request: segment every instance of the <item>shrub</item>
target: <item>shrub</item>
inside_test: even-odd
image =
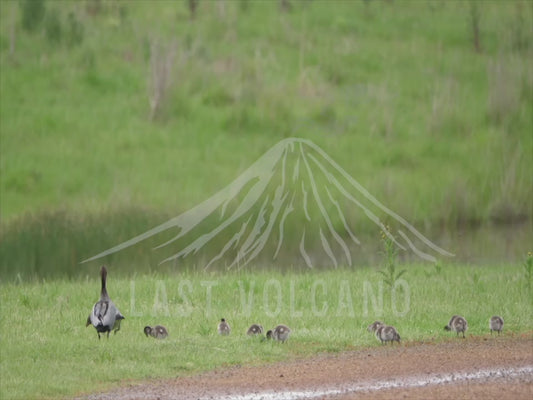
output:
[[[45,24],[45,33],[46,37],[51,43],[56,44],[60,43],[62,39],[62,31],[63,31],[59,14],[58,10],[52,10],[47,13]]]
[[[23,29],[32,32],[36,30],[41,24],[44,19],[45,13],[45,5],[44,0],[22,0],[20,3],[22,14],[22,21],[21,21]]]
[[[82,23],[78,20],[73,12],[68,13],[67,35],[68,33],[67,39],[67,43],[70,47],[74,46],[79,45],[83,42],[84,34],[84,28]]]

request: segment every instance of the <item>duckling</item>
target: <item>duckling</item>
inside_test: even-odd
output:
[[[229,325],[223,317],[221,320],[221,321],[218,326],[218,333],[221,335],[229,335],[231,331],[231,329]]]
[[[258,335],[263,333],[263,328],[261,325],[257,324],[253,324],[248,328],[247,333],[247,335],[252,336]]]
[[[489,322],[489,326],[492,336],[493,331],[497,331],[499,336],[503,328],[504,322],[503,318],[499,316],[492,316]]]
[[[394,341],[397,341],[399,344],[401,339],[395,327],[382,324],[377,326],[377,328],[375,332],[376,338],[381,341],[382,344],[384,344],[388,341],[390,341],[392,345]]]
[[[394,341],[400,342],[401,338],[396,329],[392,326],[388,326],[380,321],[376,321],[367,327],[368,332],[374,332],[375,335],[378,341],[379,339],[383,345],[386,341],[390,341],[392,345]]]
[[[465,338],[465,333],[468,328],[468,324],[465,318],[461,317],[463,316],[453,315],[448,324],[443,328],[448,331],[453,331],[457,332],[457,337],[460,332],[462,332],[463,338]]]
[[[376,321],[367,327],[367,331],[375,333],[378,327],[382,325],[384,325],[384,323],[380,321]]]
[[[291,329],[285,325],[280,324],[273,329],[275,330],[269,330],[266,335],[267,340],[268,339],[274,339],[283,343],[289,338],[291,331]]]
[[[168,336],[168,332],[166,328],[164,326],[160,325],[156,325],[155,327],[145,326],[144,331],[145,335],[148,337],[149,335],[157,339],[164,339]]]
[[[86,327],[92,324],[95,328],[100,340],[100,334],[107,332],[107,336],[109,339],[109,333],[113,330],[115,334],[120,328],[121,320],[125,319],[108,295],[106,287],[107,271],[106,267],[102,266],[100,271],[101,279],[101,289],[100,300],[94,304],[92,311],[87,318]]]

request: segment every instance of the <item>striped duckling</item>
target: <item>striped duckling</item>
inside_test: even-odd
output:
[[[283,343],[289,338],[291,331],[291,329],[285,325],[281,324],[274,328],[274,330],[269,330],[266,335],[267,340],[268,339],[273,339],[279,341]]]
[[[400,342],[401,338],[395,327],[386,325],[379,321],[376,321],[368,327],[368,330],[374,332],[377,339],[381,341],[382,344],[385,344],[387,342],[391,342],[392,345],[394,341]]]
[[[225,336],[230,334],[231,330],[231,328],[224,318],[223,317],[218,325],[218,333]]]
[[[492,316],[490,320],[489,321],[489,326],[492,336],[493,331],[497,331],[499,336],[504,326],[504,321],[502,317],[498,316]]]
[[[168,336],[168,332],[166,328],[164,326],[160,325],[156,325],[155,327],[145,326],[144,331],[144,332],[147,337],[151,336],[157,339],[164,339]]]
[[[380,325],[377,329],[375,333],[377,338],[381,341],[382,344],[384,344],[388,341],[390,341],[392,345],[395,340],[399,343],[400,343],[401,338],[395,327],[391,326],[384,325]]]
[[[107,292],[106,286],[107,270],[105,266],[102,266],[100,271],[101,279],[101,289],[100,300],[94,304],[93,308],[87,319],[86,327],[92,324],[96,330],[100,340],[100,333],[107,333],[107,337],[109,338],[109,333],[113,330],[115,334],[120,328],[121,320],[125,318],[111,300]]]
[[[468,328],[468,324],[465,318],[461,317],[463,316],[453,315],[448,324],[444,327],[445,330],[450,331],[454,331],[457,333],[457,337],[461,331],[462,337],[465,338],[465,333]]]
[[[259,335],[263,333],[263,327],[259,324],[252,324],[248,329],[247,331],[247,335],[252,336]]]

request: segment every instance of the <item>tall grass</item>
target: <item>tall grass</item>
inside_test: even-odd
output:
[[[158,274],[140,274],[125,278],[116,277],[113,265],[109,265],[108,292],[126,318],[119,333],[99,340],[92,326],[85,328],[85,321],[93,305],[98,299],[100,289],[97,268],[84,280],[61,280],[44,283],[3,284],[0,288],[0,328],[2,333],[0,397],[13,399],[54,398],[105,389],[133,379],[169,378],[236,364],[258,365],[268,362],[324,352],[338,352],[362,346],[371,348],[380,344],[365,328],[377,318],[397,327],[404,342],[457,340],[442,329],[452,314],[462,314],[469,322],[468,336],[489,336],[488,319],[494,314],[502,315],[506,322],[504,337],[533,331],[532,303],[520,264],[493,267],[443,266],[438,268],[410,265],[407,273],[388,291],[377,268],[366,268],[355,271],[341,270],[298,274],[277,272],[214,274],[183,273],[177,276]],[[279,323],[286,323],[294,331],[288,343],[281,345],[245,336],[246,330],[251,323],[261,323],[267,330]],[[163,341],[146,338],[143,332],[144,325],[164,324],[171,335]],[[232,332],[229,337],[220,337],[216,332],[217,323],[222,316],[231,324]]]

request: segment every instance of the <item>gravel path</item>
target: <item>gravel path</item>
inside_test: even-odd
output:
[[[151,399],[155,400],[188,399],[250,400],[307,399],[387,399],[391,398],[428,399],[492,398],[533,399],[533,334],[518,337],[476,338],[459,339],[442,343],[409,343],[393,346],[380,346],[332,355],[320,355],[308,359],[285,362],[259,367],[236,367],[224,368],[194,376],[177,378],[172,380],[151,381],[127,386],[105,393],[93,394],[80,399],[93,400],[118,400]]]

